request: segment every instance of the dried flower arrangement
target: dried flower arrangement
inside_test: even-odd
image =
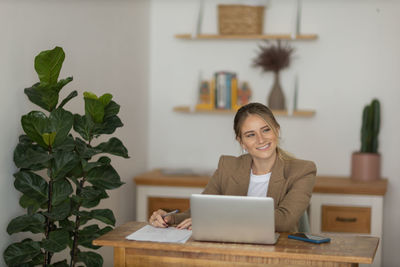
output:
[[[271,91],[268,97],[268,105],[271,109],[284,110],[286,109],[285,98],[280,84],[279,77],[279,72],[283,69],[289,67],[293,52],[294,52],[294,48],[290,47],[288,43],[282,45],[279,39],[276,44],[270,44],[267,40],[265,46],[259,45],[260,50],[258,56],[253,61],[253,66],[262,68],[264,72],[270,72],[270,71],[274,73],[274,83]]]
[[[258,57],[254,59],[253,64],[254,67],[260,67],[266,72],[271,71],[276,73],[285,68],[289,67],[290,63],[291,57],[294,51],[294,48],[290,47],[288,43],[281,45],[281,40],[277,40],[277,45],[271,44],[267,41],[265,46],[259,45],[260,51]]]

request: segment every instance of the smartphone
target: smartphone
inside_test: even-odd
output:
[[[330,242],[331,239],[327,237],[317,236],[318,235],[313,235],[306,233],[294,233],[289,235],[288,234],[288,238],[304,241],[318,244],[323,243]]]

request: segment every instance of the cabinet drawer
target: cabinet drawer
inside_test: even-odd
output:
[[[362,233],[371,233],[371,207],[362,207],[340,206],[322,205],[322,217],[321,230],[324,232],[339,232]]]
[[[159,209],[162,209],[168,212],[177,209],[181,212],[186,210],[190,208],[190,199],[185,198],[181,198],[159,197],[148,197],[148,210],[147,217],[145,218],[149,218],[151,214],[155,211]]]

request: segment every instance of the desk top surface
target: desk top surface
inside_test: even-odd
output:
[[[387,188],[387,179],[380,179],[376,181],[369,182],[353,181],[348,177],[326,176],[317,176],[316,182],[313,191],[315,193],[347,194],[370,195],[385,195]],[[201,175],[192,175],[188,174],[172,175],[164,175],[159,168],[151,171],[144,173],[134,177],[134,181],[137,185],[156,186],[166,186],[189,187],[199,187],[204,188],[207,184],[211,176]]]
[[[334,234],[323,234],[331,238],[331,243],[315,244],[286,238],[288,233],[282,233],[276,245],[241,244],[233,243],[207,242],[201,242],[195,241],[191,238],[184,244],[131,241],[124,238],[147,224],[146,222],[130,222],[121,226],[93,241],[93,245],[133,248],[138,248],[146,250],[161,250],[176,251],[192,253],[202,253],[232,255],[239,255],[261,257],[296,259],[309,259],[325,261],[360,263],[372,263],[374,257],[379,243],[379,238],[375,237],[359,236],[353,236]]]

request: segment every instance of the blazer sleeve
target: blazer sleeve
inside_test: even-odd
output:
[[[219,161],[217,170],[216,170],[206,186],[202,193],[203,194],[213,194],[217,195],[222,194],[221,191],[221,175],[223,167],[223,156],[221,156]],[[171,224],[178,224],[184,220],[188,218],[190,218],[190,209],[189,209],[184,212],[175,214],[172,215],[172,219]]]
[[[307,208],[310,202],[311,196],[315,181],[316,175],[316,167],[314,163],[310,161],[306,161],[302,168],[298,170],[296,170],[296,174],[293,180],[288,189],[286,194],[283,199],[275,210],[275,219],[276,231],[281,232],[285,232],[296,231],[298,222],[300,218]]]
[[[222,175],[224,167],[223,166],[224,162],[224,158],[222,155],[219,160],[218,167],[217,169],[214,173],[210,180],[203,191],[202,194],[206,194],[221,195],[222,193],[221,187],[222,181]]]

